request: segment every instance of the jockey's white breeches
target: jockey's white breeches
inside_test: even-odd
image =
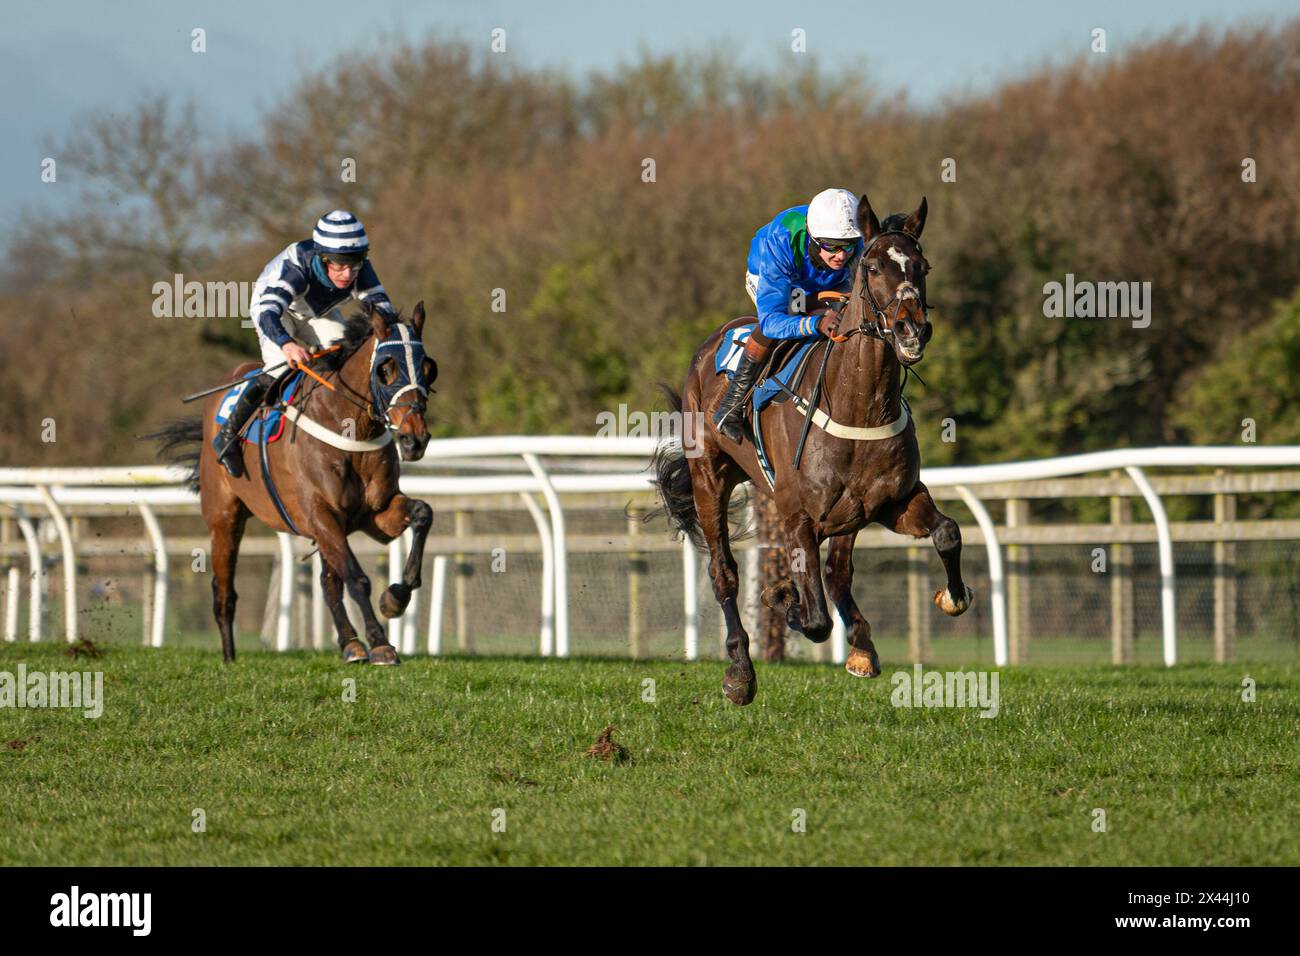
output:
[[[332,345],[344,337],[344,321],[337,307],[319,318],[297,319],[287,311],[281,315],[280,321],[296,342],[311,351]],[[271,370],[265,373],[277,378],[292,370],[286,363],[286,358],[280,346],[259,334],[263,368]],[[272,369],[278,364],[282,367]]]

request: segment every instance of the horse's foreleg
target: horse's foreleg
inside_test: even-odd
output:
[[[238,597],[235,587],[235,575],[239,549],[249,513],[238,500],[234,500],[231,508],[216,518],[210,526],[211,544],[213,609],[220,635],[224,661],[234,662],[236,655],[234,621]]]
[[[856,532],[831,538],[829,544],[825,572],[827,591],[847,628],[847,641],[851,649],[846,664],[846,670],[855,676],[878,677],[881,672],[878,656],[871,638],[871,629],[853,597],[851,588],[854,570],[852,556]]]
[[[889,514],[879,519],[881,523],[899,533],[917,537],[931,537],[944,566],[947,577],[947,586],[934,594],[934,603],[951,616],[960,615],[968,609],[973,599],[973,591],[963,582],[960,564],[962,541],[959,527],[955,521],[938,510],[927,488],[919,482],[911,495],[896,505]]]
[[[427,503],[399,494],[394,496],[388,507],[373,517],[373,524],[380,537],[390,541],[400,535],[409,527],[413,535],[411,549],[404,566],[402,582],[390,585],[381,595],[379,601],[380,613],[386,618],[398,617],[405,612],[413,591],[421,586],[421,576],[424,545],[432,523],[433,511]]]
[[[720,462],[696,458],[690,460],[690,465],[697,520],[709,548],[710,555],[709,572],[715,596],[723,612],[727,629],[726,648],[730,664],[724,676],[723,687],[725,696],[735,704],[743,706],[752,702],[756,693],[756,677],[749,654],[749,636],[743,626],[737,606],[738,585],[737,564],[730,548],[727,521],[727,506],[734,481],[725,475]]]
[[[379,621],[371,604],[371,582],[348,544],[344,523],[338,515],[318,516],[315,525],[315,539],[323,560],[342,581],[348,592],[361,609],[370,650],[368,657],[364,654],[364,648],[359,640],[354,639],[343,646],[343,660],[351,662],[369,661],[376,664],[399,664],[395,649],[389,644],[384,627]]]
[[[795,592],[784,600],[788,625],[815,643],[823,643],[830,635],[832,627],[821,579],[819,542],[811,519],[802,511],[787,518],[785,524],[786,553]]]

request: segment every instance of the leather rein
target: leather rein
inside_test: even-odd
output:
[[[418,385],[414,387],[414,395],[410,400],[401,402],[390,402],[384,411],[380,411],[380,400],[374,393],[374,369],[377,363],[378,349],[385,344],[376,338],[371,357],[371,394],[368,400],[340,377],[345,361],[322,377],[328,382],[332,377],[342,389],[337,394],[366,413],[370,420],[380,424],[384,430],[398,431],[411,413],[423,413],[427,407],[427,391]],[[405,409],[396,424],[387,421],[385,410]],[[299,407],[305,408],[307,401],[319,387],[319,383],[313,383],[311,389],[304,395]]]

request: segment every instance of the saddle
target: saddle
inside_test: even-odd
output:
[[[303,377],[303,372],[295,372],[278,378],[263,397],[262,406],[271,406],[264,415],[256,412],[250,417],[240,438],[246,442],[274,442],[283,435],[285,423],[283,408],[292,405]],[[218,406],[215,418],[218,425],[225,424],[238,399],[251,381],[261,373],[261,367],[250,371],[243,376],[243,381],[226,392]]]
[[[755,385],[742,410],[742,426],[752,441],[760,467],[770,487],[774,487],[775,474],[764,445],[760,416],[766,405],[785,402],[796,396],[812,358],[823,344],[828,350],[832,343],[820,333],[801,338],[780,340],[773,346],[760,369]],[[716,371],[733,378],[746,342],[757,326],[756,317],[753,324],[747,323],[727,331],[716,353]],[[818,300],[838,313],[845,307],[849,298],[841,292],[827,292],[819,293]],[[794,465],[796,469],[805,438],[801,437]]]
[[[299,371],[281,376],[270,385],[259,406],[249,417],[239,437],[244,443],[253,443],[258,447],[262,479],[269,497],[291,533],[298,535],[302,534],[287,511],[271,476],[268,457],[268,445],[282,437],[287,416],[286,411],[297,396],[299,385],[305,374]],[[260,366],[242,376],[242,381],[227,391],[218,406],[215,418],[218,424],[225,423],[242,393],[262,371]]]
[[[760,368],[756,383],[745,405],[744,414],[747,419],[760,412],[769,404],[788,401],[790,391],[797,391],[810,357],[821,336],[810,336],[798,339],[780,340],[775,343]],[[716,371],[733,377],[745,344],[757,325],[756,321],[727,331],[717,352]]]
[[[763,364],[750,395],[744,404],[742,426],[753,444],[759,465],[769,487],[774,487],[775,473],[767,453],[762,433],[760,414],[770,404],[778,404],[789,400],[791,395],[797,392],[819,343],[831,344],[823,336],[815,335],[798,339],[780,340],[774,344]],[[728,330],[717,352],[716,371],[733,376],[746,342],[757,325],[757,321]]]

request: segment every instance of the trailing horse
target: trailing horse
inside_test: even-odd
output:
[[[423,548],[433,518],[430,506],[399,492],[399,457],[412,462],[422,457],[429,439],[425,418],[428,390],[437,373],[436,364],[425,355],[421,338],[425,316],[422,302],[415,307],[409,324],[367,306],[367,315],[350,319],[336,350],[319,354],[310,366],[328,386],[314,379],[303,380],[303,393],[285,413],[288,420],[283,438],[270,444],[246,443],[244,476],[234,480],[217,461],[211,444],[222,392],[208,398],[201,418],[181,419],[146,437],[157,440],[161,457],[190,467],[189,486],[199,492],[202,513],[211,536],[213,607],[226,662],[235,660],[234,619],[237,597],[234,584],[239,547],[250,514],[277,532],[290,532],[313,539],[322,557],[321,583],[345,662],[396,664],[400,662],[370,604],[371,583],[348,544],[348,535],[358,530],[385,544],[411,528],[414,540],[400,582],[389,586],[379,598],[380,613],[389,618],[402,615],[421,579]],[[343,587],[361,608],[370,649],[359,639],[343,607]],[[260,367],[246,362],[234,369],[234,379]],[[269,485],[258,460],[262,455],[271,479]]]
[[[733,442],[717,430],[712,418],[728,383],[716,370],[716,354],[732,329],[755,321],[752,317],[737,319],[710,335],[694,356],[681,397],[669,389],[670,400],[684,421],[706,422],[689,457],[679,443],[661,445],[652,464],[664,510],[677,530],[708,546],[712,587],[726,619],[729,663],[723,682],[724,694],[737,705],[750,704],[756,692],[756,680],[737,606],[737,565],[730,548],[727,507],[733,488],[747,480],[776,499],[790,573],[763,592],[764,603],[785,610],[788,626],[820,644],[833,629],[822,584],[819,545],[830,538],[825,571],[825,585],[846,627],[850,653],[845,667],[853,676],[879,676],[881,670],[870,627],[852,596],[852,550],[857,532],[873,521],[901,534],[932,538],[947,574],[947,585],[934,595],[935,604],[951,616],[967,610],[974,594],[963,582],[960,567],[961,537],[956,521],[938,511],[920,476],[920,458],[914,425],[902,396],[902,370],[920,361],[932,334],[925,297],[926,262],[919,242],[928,212],[925,198],[911,215],[891,217],[883,230],[865,195],[859,201],[858,224],[865,241],[839,327],[848,333],[819,341],[821,375],[808,375],[806,388],[795,382],[789,401],[771,404],[755,414],[750,439],[758,431],[775,476],[770,486],[753,441]]]

